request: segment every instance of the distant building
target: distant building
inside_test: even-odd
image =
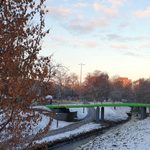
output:
[[[120,77],[115,80],[118,82],[120,82],[124,85],[122,86],[127,86],[132,85],[132,80],[127,78],[128,77]]]

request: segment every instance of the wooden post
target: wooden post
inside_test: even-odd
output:
[[[104,107],[101,107],[101,120],[103,123],[104,119]]]

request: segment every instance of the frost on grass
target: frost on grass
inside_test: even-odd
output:
[[[150,128],[149,124],[150,122],[150,118],[146,118],[148,119],[136,121],[134,120],[133,120],[127,123],[116,128],[113,128],[102,135],[97,137],[94,139],[90,141],[85,145],[83,145],[77,148],[76,150],[92,150],[90,149],[97,150],[119,150],[149,150],[150,144],[149,140],[150,138]]]

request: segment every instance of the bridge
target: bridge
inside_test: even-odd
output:
[[[100,103],[96,104],[68,104],[64,105],[66,104],[52,105],[45,105],[49,108],[85,108],[100,107],[150,107],[150,104],[140,103]]]
[[[53,105],[46,105],[46,107],[50,108],[48,109],[57,108],[61,108],[59,109],[64,108],[95,108],[96,106],[96,122],[99,122],[100,120],[99,121],[100,107],[101,109],[101,121],[103,121],[104,121],[104,108],[107,107],[137,107],[139,110],[140,119],[145,119],[147,115],[146,114],[146,108],[149,107],[150,109],[150,104],[142,103],[98,103],[96,104],[69,104]]]

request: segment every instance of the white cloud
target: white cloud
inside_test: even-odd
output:
[[[142,17],[140,18],[146,17],[150,17],[150,7],[147,8],[143,10],[139,10],[134,13],[135,16],[138,17]]]
[[[126,52],[125,51],[124,55],[136,57],[144,57],[142,56],[144,55],[133,52],[128,52],[130,51]]]
[[[52,16],[62,18],[70,16],[72,13],[72,12],[70,8],[60,7],[51,7],[47,10],[49,10],[49,14]]]
[[[123,3],[126,0],[106,0],[103,4],[99,2],[92,2],[90,3],[85,1],[81,1],[75,2],[69,7],[50,7],[49,10],[49,14],[53,17],[60,19],[61,23],[65,28],[73,30],[80,33],[90,32],[101,28],[107,27],[119,13],[119,8]],[[88,15],[87,17],[87,7],[94,15],[96,17],[92,17],[92,15]],[[82,12],[78,11],[78,9],[81,10],[80,8],[82,8]],[[93,12],[91,11],[95,10],[95,12]],[[95,14],[96,11],[96,16]]]
[[[58,45],[56,46],[61,45],[70,46],[74,47],[83,48],[90,48],[88,49],[99,47],[101,46],[95,41],[93,40],[84,40],[76,38],[72,38],[70,39],[62,36],[58,36],[56,37],[55,37],[51,40],[53,40],[53,45]]]
[[[112,7],[118,7],[122,5],[123,5],[123,3],[127,0],[108,0],[109,3],[111,3]]]
[[[79,8],[84,8],[88,6],[90,4],[83,2],[77,2],[79,3],[75,3],[74,6],[74,7]]]
[[[87,20],[84,18],[85,19],[80,20],[82,19],[77,20],[79,19],[72,20],[69,24],[68,27],[73,30],[75,30],[81,33],[83,32],[83,33],[92,31],[96,29],[96,28],[105,27],[108,25],[108,20],[104,19],[99,19]]]
[[[110,48],[117,49],[129,49],[129,46],[125,44],[114,44],[110,46],[112,47]]]
[[[116,50],[120,52],[124,55],[135,57],[143,57],[143,55],[138,52],[137,53],[137,48],[126,43],[127,44],[123,43],[114,43],[116,44],[112,44],[110,47],[114,49],[115,50]]]
[[[143,35],[134,37],[128,36],[124,36],[117,34],[107,34],[105,39],[107,40],[111,40],[124,41],[144,41],[142,40],[147,41],[148,40],[149,41],[150,40],[150,36],[141,36]]]
[[[110,16],[116,16],[118,14],[118,10],[116,8],[112,8],[111,6],[111,8],[96,2],[93,4],[93,6],[95,11],[101,12],[105,15]]]
[[[148,45],[141,45],[140,48],[143,49],[150,49],[150,44],[146,44]]]
[[[131,25],[127,22],[123,22],[119,24],[119,28],[123,29],[129,27]]]
[[[105,5],[99,2],[94,2],[93,5],[94,10],[100,12],[105,13],[103,14],[111,17],[116,16],[119,14],[119,9],[123,4],[125,1],[126,0],[108,0],[105,2],[109,2],[108,3],[112,5],[110,6],[109,6],[105,4]]]

